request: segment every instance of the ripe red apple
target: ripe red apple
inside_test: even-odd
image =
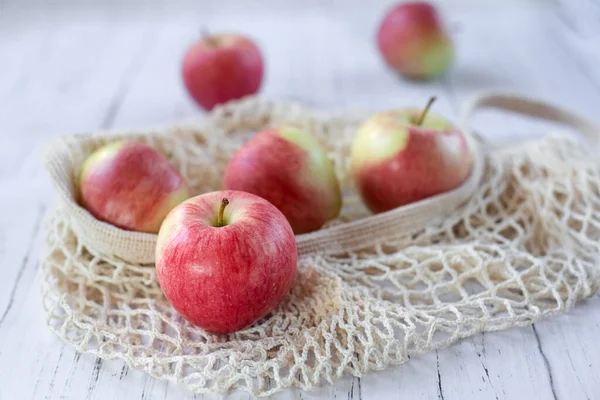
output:
[[[342,202],[340,187],[331,161],[316,139],[301,129],[290,126],[264,129],[251,139],[235,154],[226,167],[223,183],[224,189],[240,190],[252,193],[264,198],[276,206],[287,218],[296,234],[307,233],[321,228],[324,223],[339,214]]]
[[[172,210],[165,220],[159,232],[156,250],[156,272],[161,288],[171,305],[189,322],[208,331],[222,333],[231,333],[247,327],[269,313],[290,290],[297,268],[297,248],[294,235],[287,220],[275,206],[260,197],[246,192],[225,190],[212,192],[190,198]]]
[[[377,34],[377,41],[380,52],[387,65],[410,79],[422,80],[436,77],[447,71],[454,59],[454,49],[452,41],[440,16],[434,7],[430,3],[419,1],[397,4],[387,12],[380,25]]]
[[[352,172],[359,192],[364,202],[372,212],[377,213],[386,211],[456,188],[468,177],[472,164],[472,155],[467,142],[461,131],[443,117],[427,112],[435,98],[431,98],[425,109],[407,108],[382,112],[373,115],[360,126],[354,139],[351,150],[351,160]]]
[[[157,233],[163,220],[172,208],[189,197],[189,191],[186,183],[177,168],[155,149],[145,144],[132,141],[115,141],[96,150],[84,162],[78,181],[79,198],[82,205],[96,218],[124,229],[150,233]]]
[[[187,50],[183,58],[182,67],[183,82],[188,92],[195,102],[206,110],[211,110],[215,105],[256,93],[260,88],[263,77],[263,62],[261,51],[253,41],[246,37],[236,34],[222,34],[218,35],[206,35]]]

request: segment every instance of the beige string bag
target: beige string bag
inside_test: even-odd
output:
[[[600,130],[579,117],[555,107],[512,95],[488,94],[475,97],[464,109],[462,126],[476,158],[469,180],[456,190],[376,216],[369,214],[355,193],[349,171],[348,152],[356,127],[367,116],[321,115],[294,104],[269,101],[256,96],[222,106],[201,120],[146,132],[107,132],[63,137],[50,144],[45,163],[59,198],[46,223],[46,248],[42,256],[43,301],[50,329],[79,351],[108,359],[117,358],[158,378],[176,381],[196,393],[242,390],[261,397],[292,386],[306,389],[332,382],[344,374],[358,375],[408,361],[410,356],[447,345],[475,333],[531,324],[540,318],[565,311],[597,291],[600,271],[600,169],[589,146],[573,136],[553,135],[508,146],[493,146],[477,139],[467,128],[472,113],[482,107],[498,108],[563,123],[579,130],[595,143]],[[290,122],[310,130],[328,150],[345,193],[342,215],[315,233],[296,236],[300,255],[297,277],[290,293],[272,313],[248,329],[229,335],[211,335],[183,320],[165,299],[156,280],[153,262],[156,235],[130,232],[96,220],[75,202],[74,179],[84,158],[100,145],[119,138],[139,140],[156,147],[175,163],[197,194],[218,189],[226,163],[237,148],[258,128]]]

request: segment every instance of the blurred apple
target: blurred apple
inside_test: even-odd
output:
[[[231,333],[247,327],[269,313],[291,289],[297,267],[297,248],[295,238],[288,221],[278,209],[266,200],[249,193],[237,191],[216,191],[193,197],[179,205],[169,213],[159,232],[156,249],[156,272],[161,289],[172,306],[189,322],[208,331],[222,333]]]
[[[233,157],[227,165],[222,186],[226,189],[246,191],[262,197],[274,204],[287,218],[296,234],[306,233],[321,228],[324,223],[339,214],[342,202],[340,186],[331,162],[317,140],[303,130],[290,126],[264,129],[245,144]]]
[[[247,96],[259,91],[263,77],[263,62],[261,51],[253,41],[243,35],[231,34],[210,35],[206,34],[186,51],[182,63],[182,74],[184,84],[188,92],[197,104],[207,110],[211,110],[216,105]]]
[[[435,98],[431,98],[425,109],[407,108],[382,112],[373,115],[359,127],[351,148],[351,160],[352,172],[359,192],[364,202],[372,212],[377,213],[386,211],[456,188],[469,176],[472,163],[472,156],[466,140],[461,131],[443,117],[427,112]]]
[[[377,35],[377,40],[380,52],[387,65],[409,79],[422,80],[434,78],[442,74],[450,67],[454,60],[454,49],[452,41],[440,16],[434,7],[426,2],[415,1],[402,3],[395,6],[388,11],[381,23]]]
[[[124,229],[150,233],[157,233],[163,220],[172,208],[189,197],[188,187],[180,173],[162,154],[148,145],[131,141],[117,141],[100,147],[84,161],[78,182],[79,196],[81,204],[98,219]]]

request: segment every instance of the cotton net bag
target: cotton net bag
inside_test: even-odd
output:
[[[466,103],[461,124],[475,157],[470,177],[455,190],[375,216],[369,213],[357,196],[349,171],[349,148],[357,127],[368,115],[320,114],[296,104],[250,97],[220,106],[204,118],[165,128],[140,132],[104,132],[60,137],[49,146],[45,163],[58,198],[46,224],[45,247],[42,257],[43,304],[50,330],[79,351],[107,359],[117,358],[156,377],[180,383],[195,393],[241,390],[256,396],[269,395],[289,387],[307,389],[333,382],[344,374],[358,375],[408,361],[410,356],[449,345],[473,334],[532,324],[540,318],[567,311],[579,301],[593,295],[599,286],[600,174],[593,147],[575,135],[555,134],[506,146],[494,146],[482,140],[468,128],[471,115],[480,108],[495,108],[554,121],[576,129],[595,142],[600,130],[578,116],[536,100],[501,94],[482,94]],[[264,127],[286,123],[303,127],[317,137],[332,158],[345,195],[341,215],[316,232],[297,236],[299,256],[298,272],[290,293],[270,314],[247,329],[228,335],[210,334],[184,321],[166,300],[157,282],[153,263],[156,235],[122,230],[95,219],[76,202],[75,178],[85,157],[102,144],[118,139],[133,139],[152,145],[174,162],[197,194],[218,189],[229,157],[253,134]]]

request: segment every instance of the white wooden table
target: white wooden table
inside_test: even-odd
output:
[[[129,369],[121,361],[106,361],[77,353],[46,330],[39,296],[38,259],[41,244],[40,221],[54,196],[40,163],[39,151],[49,138],[62,134],[112,128],[140,128],[201,115],[187,96],[180,81],[180,60],[185,47],[199,36],[203,25],[214,31],[232,29],[252,35],[264,49],[267,67],[263,94],[270,97],[292,99],[323,109],[365,108],[374,110],[407,105],[423,105],[431,94],[437,95],[436,111],[455,119],[465,100],[478,90],[498,88],[534,96],[575,110],[600,123],[600,3],[589,0],[578,2],[491,2],[446,0],[440,6],[453,28],[459,56],[453,70],[441,80],[419,84],[402,81],[384,68],[374,45],[375,26],[388,4],[370,1],[247,1],[147,2],[126,6],[109,3],[53,4],[0,1],[0,399],[153,399],[212,398],[189,393],[183,388]],[[600,297],[596,295],[569,313],[528,327],[475,336],[451,347],[416,358],[403,365],[359,378],[347,378],[312,392],[287,391],[273,398],[436,399],[600,399]],[[549,125],[498,114],[483,115],[474,126],[492,139],[545,134]],[[233,394],[231,398],[248,398],[247,394]]]

